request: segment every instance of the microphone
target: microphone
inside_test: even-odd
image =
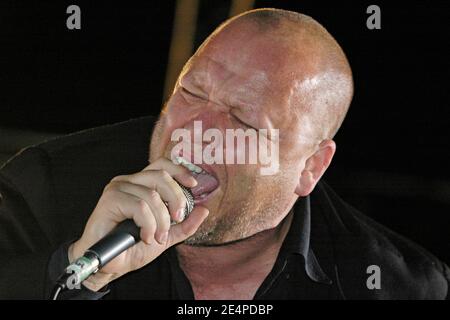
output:
[[[114,229],[103,238],[101,239],[86,251],[83,256],[79,258],[72,263],[65,269],[65,273],[58,278],[52,294],[52,300],[56,300],[60,292],[64,290],[79,288],[81,283],[91,275],[95,273],[109,262],[126,250],[140,241],[140,230],[136,225],[133,220],[129,219],[122,222]],[[190,214],[194,207],[194,198],[192,192],[187,188],[179,184],[186,198],[186,206],[184,210],[184,215],[185,219]]]

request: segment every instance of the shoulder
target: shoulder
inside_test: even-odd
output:
[[[1,175],[20,184],[20,177],[24,176],[29,181],[29,176],[41,171],[48,171],[50,167],[57,169],[62,167],[71,170],[76,169],[77,164],[83,165],[83,169],[87,169],[87,164],[82,162],[90,162],[90,167],[101,167],[106,163],[114,163],[118,165],[123,163],[134,164],[133,159],[147,160],[149,140],[155,121],[154,117],[143,117],[114,124],[89,129],[55,138],[24,149],[4,164],[0,169]],[[136,156],[139,151],[140,155]]]
[[[114,177],[121,174],[130,174],[141,170],[148,163],[149,141],[155,119],[151,117],[144,117],[110,125],[103,126],[59,137],[24,149],[0,168],[0,192],[4,202],[17,208],[19,204],[33,214],[35,221],[46,225],[46,235],[57,242],[68,240],[72,236],[68,230],[82,231],[83,225],[96,203],[105,185]],[[18,216],[16,208],[13,213]]]
[[[408,299],[444,299],[448,296],[450,276],[449,268],[426,250],[413,242],[381,225],[363,214],[339,198],[326,183],[321,183],[311,198],[321,210],[328,226],[335,256],[337,271],[341,286],[347,298]],[[368,279],[375,269],[379,270],[381,289],[369,289],[367,285]]]
[[[138,170],[145,166],[148,160],[149,139],[155,119],[151,117],[144,117],[115,124],[103,126],[74,133],[56,138],[25,148],[0,167],[0,179],[2,183],[22,193],[25,198],[43,196],[42,191],[49,187],[57,187],[63,185],[77,187],[75,182],[95,181],[98,176],[100,183],[117,174],[124,174]]]

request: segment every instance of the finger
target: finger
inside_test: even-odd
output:
[[[171,227],[169,233],[169,237],[167,243],[163,245],[156,243],[149,245],[143,242],[140,242],[128,249],[129,255],[126,256],[129,258],[128,264],[129,263],[131,270],[138,269],[152,261],[165,250],[171,246],[185,240],[190,236],[193,235],[198,228],[208,215],[209,211],[205,207],[197,206],[192,212],[186,220],[182,223]]]
[[[148,188],[141,185],[134,184],[127,182],[120,182],[117,186],[118,189],[124,192],[135,195],[140,198],[145,200],[149,206],[152,213],[155,219],[157,225],[155,235],[155,240],[162,244],[167,241],[168,233],[171,224],[169,211],[158,193],[154,190]]]
[[[125,256],[126,260],[125,262],[129,267],[130,271],[138,269],[146,265],[151,262],[163,252],[167,247],[165,243],[164,245],[157,243],[147,244],[142,241],[138,242],[138,243],[131,247],[126,251],[127,255]]]
[[[148,197],[147,201],[149,205],[155,219],[157,227],[155,234],[155,239],[161,244],[165,244],[168,238],[168,233],[171,225],[171,221],[169,212],[167,207],[162,200],[158,192],[152,189]]]
[[[146,187],[157,191],[164,202],[167,202],[170,215],[174,221],[180,222],[184,217],[184,209],[186,205],[186,198],[181,188],[175,180],[170,175],[167,171],[161,170],[146,170],[138,173],[120,178],[132,183],[142,185]],[[118,178],[112,179],[117,181]]]
[[[194,234],[202,223],[204,222],[210,211],[206,208],[201,206],[196,206],[192,212],[189,215],[182,223],[172,226],[169,232],[168,245],[169,246],[176,244],[185,240]]]
[[[160,158],[147,166],[144,170],[164,170],[168,172],[176,180],[186,187],[191,188],[196,187],[197,183],[196,179],[192,175],[192,174],[188,169],[183,166],[178,164],[174,164],[171,160],[164,158]]]
[[[109,191],[102,200],[110,207],[107,212],[112,213],[111,219],[117,224],[126,219],[133,219],[135,223],[140,229],[140,236],[143,241],[147,243],[151,243],[156,231],[157,224],[149,205],[145,200],[133,194],[121,191],[119,189],[115,189]]]

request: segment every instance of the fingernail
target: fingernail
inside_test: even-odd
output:
[[[166,242],[168,238],[168,232],[163,233],[160,237],[160,241],[159,242],[163,244],[166,243]]]
[[[177,217],[175,217],[178,222],[182,222],[184,218],[184,209],[180,209],[176,212],[175,216]]]

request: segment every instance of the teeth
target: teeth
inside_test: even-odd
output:
[[[176,159],[177,163],[183,166],[193,173],[199,174],[203,172],[204,172],[204,170],[198,166],[189,162],[189,161],[181,157],[178,156],[174,159]]]

